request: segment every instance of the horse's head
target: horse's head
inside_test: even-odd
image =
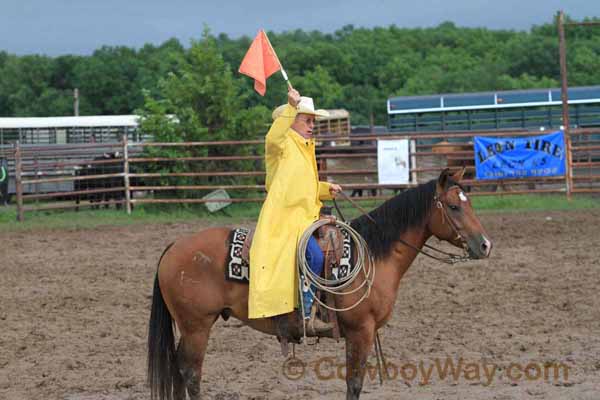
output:
[[[486,258],[490,255],[492,244],[473,209],[470,200],[459,184],[464,172],[464,168],[452,176],[447,168],[439,176],[436,189],[436,196],[434,202],[434,210],[431,215],[428,227],[432,234],[441,240],[445,240],[458,247],[467,249],[472,258]]]

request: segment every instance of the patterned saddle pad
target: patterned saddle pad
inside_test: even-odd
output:
[[[346,229],[340,228],[343,237],[342,242],[342,256],[340,257],[340,261],[339,266],[334,266],[332,269],[332,274],[334,279],[338,279],[346,277],[350,272],[353,267],[352,260],[352,240],[349,233]]]
[[[230,245],[226,265],[226,279],[232,281],[243,283],[249,283],[249,251],[244,251],[244,248],[249,249],[252,238],[250,234],[250,230],[246,228],[236,228],[231,231],[229,238]]]

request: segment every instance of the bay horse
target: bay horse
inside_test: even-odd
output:
[[[152,399],[169,400],[184,400],[187,394],[191,400],[200,399],[200,384],[204,359],[211,328],[220,315],[225,319],[232,316],[249,326],[267,334],[276,335],[277,328],[273,318],[248,319],[248,286],[225,279],[225,268],[230,228],[218,227],[207,229],[179,239],[167,247],[160,259],[154,283],[148,339],[148,379]],[[338,320],[346,348],[346,368],[347,399],[358,399],[362,389],[368,355],[373,347],[377,330],[390,319],[397,296],[400,280],[431,235],[468,250],[470,258],[485,258],[489,256],[492,245],[459,182],[465,170],[452,174],[445,169],[438,178],[398,194],[370,212],[352,221],[351,225],[365,240],[374,260],[375,274],[369,296],[356,307],[338,314]],[[344,308],[355,303],[363,294],[359,290],[349,296],[336,296],[336,308]],[[173,321],[179,333],[180,339],[176,348]],[[352,287],[360,285],[364,277],[359,274]]]

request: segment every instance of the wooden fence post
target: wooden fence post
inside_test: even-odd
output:
[[[14,156],[15,158],[15,187],[17,203],[17,221],[21,222],[24,221],[23,200],[22,172],[22,162],[20,142],[17,140],[14,146],[15,148]]]
[[[570,129],[565,129],[564,133],[565,137],[566,149],[566,160],[567,166],[566,171],[566,183],[567,199],[570,200],[572,199],[573,183],[573,170],[572,143]]]
[[[569,115],[568,92],[567,64],[566,53],[566,46],[564,26],[564,13],[560,10],[557,16],[557,24],[559,39],[559,55],[561,86],[561,93],[563,128],[565,138],[567,162],[565,174],[566,195],[568,200],[571,200],[572,190],[572,163],[570,126]]]
[[[416,140],[414,139],[409,139],[410,147],[410,162],[411,178],[412,184],[417,184],[417,172],[414,170],[417,168],[416,161]]]
[[[130,180],[129,174],[128,147],[128,138],[126,133],[123,137],[123,161],[124,175],[125,197],[125,207],[127,214],[131,214],[132,209],[131,208],[131,203]]]

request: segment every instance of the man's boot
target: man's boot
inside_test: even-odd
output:
[[[316,312],[317,310],[316,303],[313,303],[311,310],[311,314],[309,319],[305,320],[306,326],[306,332],[308,336],[319,336],[324,333],[331,331],[334,327],[333,323],[323,321],[317,317]]]
[[[293,343],[299,343],[302,336],[302,325],[298,316],[294,312],[286,314],[283,314],[271,317],[274,324],[275,329],[275,333],[278,338],[286,340]]]

